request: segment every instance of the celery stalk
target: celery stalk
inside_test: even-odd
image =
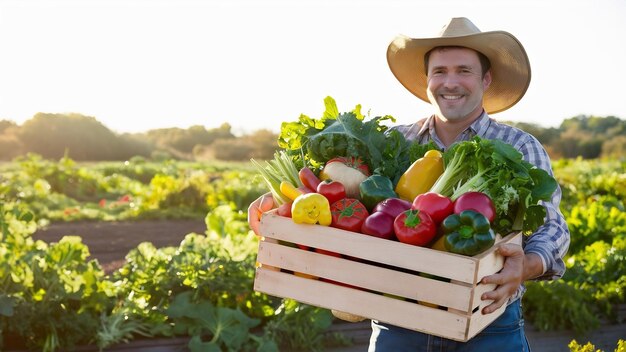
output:
[[[283,181],[287,181],[297,187],[303,186],[300,180],[299,181],[298,171],[290,156],[289,156],[283,151],[274,153],[274,159],[265,162],[265,166],[253,159],[250,159],[257,170],[263,178],[274,198],[276,204],[281,205],[290,201],[289,198],[284,195],[280,191],[280,183]]]

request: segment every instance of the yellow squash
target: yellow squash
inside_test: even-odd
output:
[[[413,163],[400,178],[396,186],[395,191],[400,198],[407,200],[411,202],[415,199],[415,197],[430,190],[444,170],[444,165],[442,153],[436,150],[429,150],[424,156]]]

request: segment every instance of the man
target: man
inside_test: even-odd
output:
[[[387,57],[391,71],[408,90],[419,98],[432,104],[435,114],[412,124],[395,127],[408,139],[422,143],[433,141],[444,150],[455,142],[469,139],[475,136],[488,139],[499,139],[512,145],[521,152],[525,160],[553,174],[548,155],[537,139],[521,130],[495,122],[487,115],[508,109],[519,101],[525,93],[530,83],[530,64],[524,48],[513,35],[502,31],[482,32],[466,18],[453,18],[435,38],[412,39],[402,36],[397,38],[388,46]],[[462,343],[378,322],[373,320],[369,351],[529,351],[529,346],[524,333],[520,302],[524,289],[523,282],[527,280],[549,280],[561,277],[565,270],[563,259],[569,245],[569,231],[559,208],[561,192],[558,188],[550,202],[544,203],[547,213],[545,223],[532,236],[525,238],[523,246],[509,244],[500,246],[498,252],[506,258],[501,272],[483,278],[481,282],[498,285],[493,291],[484,293],[480,299],[494,301],[483,309],[483,314],[490,314],[503,305],[508,305],[504,313],[482,332],[466,343]],[[251,204],[249,211],[249,223],[257,234],[259,213],[273,208],[272,199],[265,197]]]

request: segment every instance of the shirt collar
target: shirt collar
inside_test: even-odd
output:
[[[472,134],[477,135],[481,137],[484,137],[491,123],[491,119],[487,113],[487,112],[483,110],[483,112],[477,120],[472,123],[469,127],[469,129],[474,133]]]
[[[483,110],[482,114],[463,132],[459,136],[462,140],[467,134],[469,138],[477,135],[483,137],[488,129],[491,123],[491,119],[487,113],[487,112]],[[432,139],[439,140],[436,135],[434,123],[435,115],[432,115],[426,118],[419,131],[417,135],[420,137],[423,137],[429,134]]]

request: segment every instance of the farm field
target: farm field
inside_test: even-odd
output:
[[[53,351],[86,345],[108,348],[136,340],[189,337],[188,348],[193,351],[212,346],[234,350],[328,350],[342,350],[346,337],[328,335],[337,325],[328,311],[251,292],[257,239],[248,230],[244,212],[251,200],[266,192],[265,186],[250,166],[245,164],[154,163],[138,160],[123,163],[79,164],[67,159],[52,163],[31,156],[18,162],[4,165],[0,181],[3,239],[0,255],[0,293],[0,328],[2,349],[31,347],[37,350]],[[591,341],[608,352],[617,346],[618,341],[595,341],[590,336],[602,326],[623,324],[626,282],[626,214],[624,207],[626,180],[623,163],[615,160],[558,160],[553,166],[564,193],[562,208],[573,235],[567,261],[568,271],[564,279],[550,284],[538,283],[529,285],[524,304],[527,321],[538,331],[556,335],[566,329],[566,340],[575,335],[580,344]],[[195,312],[216,317],[216,326],[203,320]],[[25,265],[30,262],[45,263],[36,267]],[[557,350],[570,350],[565,342]],[[21,318],[18,325],[15,319],[18,312]]]
[[[56,223],[43,230],[35,232],[32,237],[49,242],[55,242],[68,234],[80,234],[84,242],[90,249],[91,257],[98,260],[106,273],[117,269],[123,265],[124,259],[129,250],[135,247],[140,243],[146,241],[152,242],[156,247],[174,246],[181,242],[186,234],[192,232],[203,233],[206,229],[205,221],[189,220],[144,220],[140,221],[110,222],[82,222]],[[526,333],[533,351],[544,352],[556,352],[568,350],[566,346],[572,340],[578,338],[573,331],[541,331],[526,322]],[[369,322],[353,323],[335,321],[329,330],[340,332],[353,342],[352,346],[331,348],[328,352],[358,352],[366,351],[369,339],[370,329]],[[584,337],[584,341],[591,341],[597,348],[607,351],[612,351],[615,346],[615,341],[624,336],[624,324],[605,325],[588,333]],[[150,351],[156,348],[167,349],[185,349],[186,339],[169,339],[137,343],[133,345],[119,346],[115,351],[126,349],[136,352]],[[623,305],[621,315],[626,317],[626,305]]]

